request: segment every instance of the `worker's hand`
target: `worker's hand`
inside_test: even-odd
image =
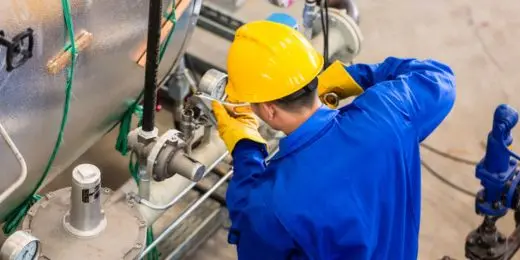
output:
[[[218,123],[217,127],[220,135],[226,145],[228,150],[232,152],[236,144],[243,139],[248,139],[259,143],[266,144],[266,141],[261,136],[258,131],[259,124],[253,113],[242,113],[234,118],[229,114],[222,104],[214,101],[212,103],[213,111]]]
[[[338,96],[336,97],[341,100],[349,97],[361,94],[363,90],[355,81],[350,74],[346,70],[341,62],[335,61],[318,76],[318,94],[323,103],[327,105],[332,108],[337,108],[337,102],[332,102],[326,98],[328,94],[332,93]]]

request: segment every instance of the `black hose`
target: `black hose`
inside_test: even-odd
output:
[[[471,197],[476,197],[475,193],[464,188],[450,181],[444,177],[438,172],[436,171],[428,164],[425,161],[421,160],[421,164],[427,171],[429,173],[439,180],[440,181],[452,188],[462,193]]]
[[[321,22],[324,45],[323,48],[324,68],[327,68],[329,64],[328,45],[328,29],[327,24],[328,26],[328,21],[326,21],[326,9],[325,4],[328,2],[324,0],[321,0],[325,2],[320,2],[320,18]]]
[[[160,45],[161,19],[162,7],[162,0],[149,0],[149,9],[148,30],[146,56],[145,79],[143,106],[142,131],[153,131],[155,127],[155,112],[157,96],[156,94],[157,82],[157,75],[159,63],[158,57]]]
[[[329,22],[329,11],[328,0],[326,0],[325,2],[324,0],[325,24],[325,30],[326,34],[324,35],[325,37],[325,42],[324,47],[326,48],[325,52],[327,56],[326,62],[324,63],[327,68],[330,64],[329,57],[329,27],[330,29]]]
[[[452,155],[446,152],[444,152],[425,143],[421,143],[421,147],[422,147],[438,155],[443,157],[454,161],[472,166],[475,166],[479,163],[476,161],[474,161],[460,157]]]

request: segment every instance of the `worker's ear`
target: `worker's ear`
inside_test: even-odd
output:
[[[262,103],[258,104],[258,107],[263,120],[266,121],[266,120],[271,121],[275,118],[278,107],[272,102],[264,102],[266,103]]]

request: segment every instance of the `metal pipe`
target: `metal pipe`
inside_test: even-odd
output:
[[[173,259],[175,255],[179,254],[179,250],[180,251],[189,244],[190,241],[195,238],[198,233],[201,232],[204,227],[209,224],[211,220],[215,218],[221,211],[221,208],[217,208],[187,237],[184,241],[180,244],[165,258],[163,259],[169,260]],[[211,233],[205,238],[209,237],[212,233]],[[218,227],[218,225],[216,229],[220,228]]]
[[[149,9],[148,28],[146,58],[145,78],[144,87],[142,129],[147,132],[151,132],[154,130],[155,118],[156,97],[157,75],[159,63],[158,56],[160,44],[161,19],[162,7],[162,0],[149,0]]]
[[[183,221],[207,199],[214,192],[233,175],[233,170],[231,170],[223,177],[209,190],[194,203],[188,208],[167,228],[148,246],[145,249],[138,257],[138,259],[142,259],[159,243],[163,240]]]
[[[312,35],[313,27],[315,20],[317,16],[316,9],[316,1],[314,0],[306,0],[304,5],[303,14],[303,33],[308,40],[312,39]]]
[[[176,174],[175,175],[161,182],[151,181],[150,186],[150,197],[148,200],[160,205],[169,203],[182,192],[185,188],[193,183],[192,181],[180,175]],[[211,141],[206,145],[200,145],[193,149],[191,157],[204,165],[211,166],[222,154],[226,152],[226,148],[219,136],[217,131],[211,131]],[[143,204],[138,204],[139,209],[145,218],[147,225],[153,225],[165,212],[165,210],[155,210],[148,207]],[[134,194],[138,192],[138,186],[133,179],[129,179],[120,189],[124,194],[134,193]],[[162,230],[167,225],[161,224],[157,229]],[[137,135],[129,135],[132,139],[136,139]],[[171,223],[169,221],[165,224]]]
[[[139,197],[133,197],[136,201],[137,202],[146,206],[154,210],[165,210],[171,207],[176,204],[179,200],[191,190],[193,189],[197,182],[193,182],[185,188],[174,198],[168,203],[163,205],[157,205],[153,203],[146,199]],[[207,168],[205,172],[204,173],[202,178],[205,176],[222,161],[226,158],[225,157],[230,153],[227,151],[219,157],[216,161],[209,166]]]
[[[138,169],[139,182],[138,191],[139,197],[146,199],[150,199],[150,189],[151,177],[148,173],[145,166],[144,167],[144,163],[140,163]]]
[[[229,179],[235,170],[231,169],[210,189],[196,201],[192,204],[185,210],[181,214],[178,218],[159,235],[156,240],[155,240],[148,246],[145,249],[138,257],[138,259],[142,259],[147,253],[155,247],[163,240],[185,219],[205,201],[209,197],[224,183]],[[269,161],[279,151],[279,147],[276,147],[273,151],[264,161]]]
[[[19,176],[13,184],[11,185],[4,191],[0,195],[0,203],[2,202],[7,198],[17,189],[23,184],[27,176],[27,166],[24,158],[11,138],[1,123],[0,124],[0,133],[7,144],[16,158],[20,166],[20,172]]]

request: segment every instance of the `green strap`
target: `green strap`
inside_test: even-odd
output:
[[[74,28],[71,16],[70,5],[68,0],[62,0],[62,8],[65,26],[65,35],[67,35],[70,43],[66,45],[64,49],[71,52],[72,60],[70,65],[67,69],[67,75],[65,91],[65,98],[62,117],[60,127],[53,151],[48,161],[42,176],[28,198],[20,205],[7,215],[3,229],[4,234],[10,234],[14,232],[32,205],[38,201],[41,197],[37,192],[48,174],[56,157],[63,140],[64,131],[67,121],[70,104],[70,100],[72,89],[72,85],[74,73],[74,69],[76,62],[77,52],[75,43]]]

